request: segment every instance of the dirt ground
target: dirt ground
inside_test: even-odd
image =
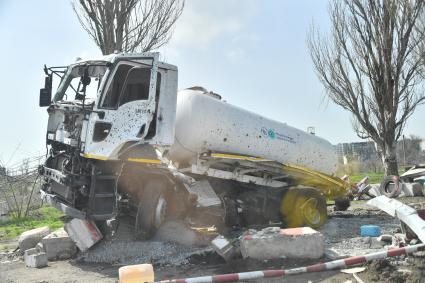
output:
[[[315,261],[282,259],[267,261],[244,260],[240,259],[227,263],[214,253],[208,245],[208,237],[200,238],[192,230],[188,230],[178,223],[166,225],[152,241],[135,241],[132,237],[131,221],[123,221],[118,230],[118,234],[114,238],[103,241],[86,253],[80,254],[71,260],[50,262],[48,267],[39,269],[26,268],[21,257],[14,253],[0,253],[0,282],[118,282],[118,268],[122,265],[149,262],[154,265],[155,277],[158,280],[268,269],[289,268],[305,266],[319,262],[326,262],[334,259],[335,253],[341,256],[352,256],[382,250],[382,247],[372,245],[370,239],[360,237],[360,226],[366,224],[374,224],[380,226],[382,233],[393,234],[399,232],[399,225],[398,221],[377,210],[367,206],[364,201],[357,201],[345,212],[333,212],[329,206],[329,218],[327,224],[319,230],[324,234],[326,246],[332,253],[328,251],[327,256]],[[419,252],[412,255],[377,261],[363,265],[367,269],[356,275],[365,282],[425,282],[425,252]],[[338,270],[324,272],[296,275],[280,278],[255,281],[258,282],[357,282],[353,275],[342,273]],[[425,197],[417,197],[400,199],[412,206],[423,207],[425,203]],[[13,247],[13,241],[8,241],[8,246]]]

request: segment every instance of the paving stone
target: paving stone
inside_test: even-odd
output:
[[[35,248],[30,248],[32,249],[27,249],[24,254],[24,260],[27,267],[38,268],[46,267],[47,265],[47,257],[46,253],[42,252],[40,252]]]

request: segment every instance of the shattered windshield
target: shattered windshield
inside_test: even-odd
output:
[[[92,103],[95,101],[100,83],[107,69],[106,62],[97,62],[99,63],[88,64],[73,66],[68,67],[66,72],[61,81],[53,100],[54,102],[61,101],[81,101],[84,99],[86,103]],[[90,78],[87,82],[85,88],[85,93],[84,90],[84,85],[82,82],[85,74]]]

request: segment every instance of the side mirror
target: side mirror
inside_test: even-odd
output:
[[[51,103],[52,85],[52,77],[50,76],[46,76],[45,79],[45,87],[41,89],[40,88],[39,105],[41,107],[49,106]]]
[[[51,103],[51,89],[47,89],[44,88],[40,89],[39,106],[42,107],[49,106]]]

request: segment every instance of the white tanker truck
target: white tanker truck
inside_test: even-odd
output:
[[[49,117],[46,138],[48,156],[40,171],[44,181],[41,191],[43,198],[72,217],[102,221],[115,217],[118,213],[130,213],[136,217],[136,234],[148,238],[166,219],[184,217],[189,214],[212,215],[229,226],[277,223],[288,226],[308,225],[314,227],[322,225],[326,219],[326,199],[345,194],[345,183],[330,175],[336,170],[336,156],[332,145],[324,139],[226,103],[221,97],[200,87],[195,87],[177,92],[177,67],[158,61],[158,53],[116,54],[93,60],[79,61],[67,67],[45,67],[45,87],[40,90],[40,106],[48,106]],[[54,74],[62,78],[52,99],[52,82]]]

